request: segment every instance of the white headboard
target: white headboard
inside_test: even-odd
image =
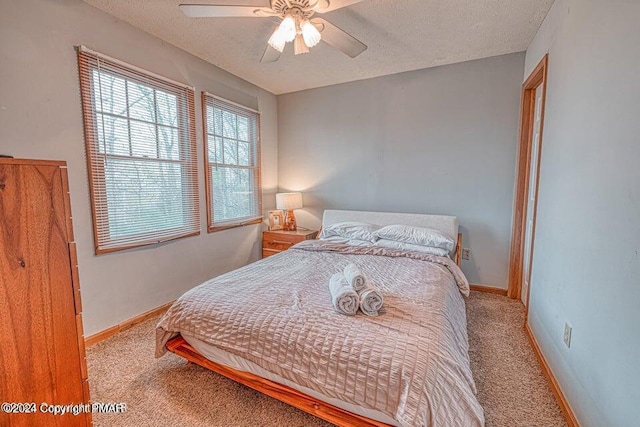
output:
[[[456,242],[458,235],[458,222],[457,217],[453,216],[420,214],[396,213],[376,212],[356,211],[334,210],[325,210],[322,223],[323,228],[327,226],[338,222],[353,221],[365,222],[381,226],[401,224],[435,229],[451,237]]]

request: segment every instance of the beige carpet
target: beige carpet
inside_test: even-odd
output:
[[[152,319],[88,349],[87,354],[92,401],[101,402],[126,402],[128,411],[122,415],[94,414],[94,425],[101,426],[329,426],[325,422],[193,364],[186,365],[184,360],[170,353],[161,359],[154,359],[154,326],[157,319]],[[478,389],[478,399],[484,408],[487,426],[562,426],[566,425],[522,328],[524,311],[520,303],[500,296],[474,292],[467,302],[468,322],[472,368]]]

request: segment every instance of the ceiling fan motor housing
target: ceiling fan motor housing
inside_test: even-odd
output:
[[[297,18],[310,18],[315,12],[313,8],[318,2],[314,0],[271,0],[271,7],[274,12],[284,18],[288,13]]]

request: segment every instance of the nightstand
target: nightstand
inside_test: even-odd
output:
[[[282,230],[266,231],[263,232],[262,253],[263,258],[279,253],[288,249],[295,244],[305,240],[315,239],[318,232],[317,230],[303,230],[299,229],[296,231],[286,231]]]

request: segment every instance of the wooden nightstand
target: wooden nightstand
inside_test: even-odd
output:
[[[297,231],[282,231],[284,230],[266,231],[263,232],[262,253],[263,258],[273,255],[286,250],[295,244],[305,240],[315,239],[318,232],[317,230],[302,230],[298,229]]]

